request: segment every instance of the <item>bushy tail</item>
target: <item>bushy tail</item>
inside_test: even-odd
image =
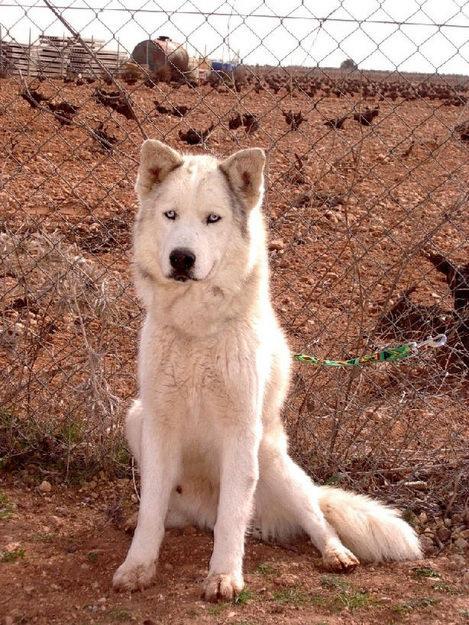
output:
[[[399,512],[367,497],[327,486],[318,487],[320,507],[327,520],[334,528],[342,542],[359,558],[364,561],[375,562],[390,560],[412,560],[422,558],[422,553],[418,538],[411,526],[402,519]]]

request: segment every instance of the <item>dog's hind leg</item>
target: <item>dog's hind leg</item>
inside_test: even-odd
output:
[[[254,525],[264,540],[283,540],[305,532],[322,555],[324,564],[329,570],[350,571],[359,564],[358,559],[343,545],[334,529],[327,521],[320,508],[317,489],[306,474],[288,455],[285,451],[269,445],[263,444],[260,451],[260,476],[256,491]]]
[[[127,413],[125,421],[125,432],[127,441],[131,452],[138,465],[140,462],[141,452],[140,454],[142,426],[143,412],[141,401],[137,399],[132,402],[132,404]]]
[[[133,401],[126,416],[125,425],[125,432],[128,445],[133,456],[138,464],[140,463],[140,457],[143,411],[141,401],[137,399]],[[168,511],[165,521],[165,528],[179,528],[189,525],[190,521],[188,516],[179,504],[180,497],[178,492],[174,491],[170,499]],[[126,522],[126,530],[135,529],[137,524],[138,514],[134,513]]]
[[[139,465],[141,453],[140,453],[142,429],[143,410],[141,400],[134,400],[127,413],[125,423],[125,432],[128,445],[133,456]],[[187,506],[182,505],[179,490],[174,490],[171,496],[165,523],[165,529],[186,527],[192,522],[191,515],[186,511]],[[126,523],[127,529],[135,529],[137,522],[138,515],[134,514]]]

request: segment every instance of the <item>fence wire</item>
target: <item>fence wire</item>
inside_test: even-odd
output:
[[[317,368],[295,363],[292,389],[285,413],[293,454],[315,478],[397,498],[416,510],[462,507],[467,497],[467,375],[469,362],[468,249],[469,116],[468,111],[469,2],[454,2],[442,12],[429,2],[399,4],[388,1],[320,3],[331,10],[319,14],[315,2],[285,2],[280,15],[268,2],[181,2],[177,8],[150,1],[133,10],[118,0],[106,3],[83,0],[66,3],[45,0],[41,3],[9,2],[0,4],[0,138],[1,144],[0,213],[0,455],[6,468],[41,463],[68,476],[104,469],[121,474],[129,467],[121,427],[126,405],[135,392],[135,349],[142,313],[129,278],[130,231],[135,213],[134,180],[142,138],[158,138],[178,149],[226,156],[240,147],[263,146],[268,153],[268,186],[264,210],[269,224],[274,305],[289,336],[292,348],[323,358],[350,358],[393,344],[419,340],[444,332],[448,338],[446,346],[401,363],[349,370]]]

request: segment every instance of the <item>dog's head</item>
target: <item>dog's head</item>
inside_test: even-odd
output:
[[[137,264],[141,261],[142,268],[154,281],[171,283],[209,280],[229,265],[235,265],[242,260],[246,265],[246,259],[239,258],[249,247],[246,243],[250,237],[253,213],[261,204],[263,192],[263,172],[266,159],[263,150],[256,148],[241,150],[221,162],[209,155],[189,156],[183,155],[158,140],[146,140],[142,147],[136,189],[140,204],[135,231]]]

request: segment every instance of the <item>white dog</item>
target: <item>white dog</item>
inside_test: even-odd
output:
[[[418,538],[397,512],[363,496],[328,487],[318,487],[288,455],[287,439],[280,415],[289,385],[290,351],[271,304],[265,227],[261,210],[265,156],[261,149],[244,149],[221,162],[210,156],[185,156],[158,141],[148,140],[143,144],[136,188],[140,203],[134,234],[134,258],[136,285],[147,312],[140,339],[139,366],[140,399],[133,404],[126,421],[127,439],[141,470],[141,500],[137,526],[128,555],[113,577],[114,587],[133,590],[151,584],[165,528],[193,524],[214,530],[214,547],[202,594],[211,601],[232,599],[243,587],[243,560],[245,536],[248,528],[264,539],[287,539],[304,532],[322,555],[325,566],[333,570],[352,570],[361,560],[372,561],[414,559],[422,557]]]

